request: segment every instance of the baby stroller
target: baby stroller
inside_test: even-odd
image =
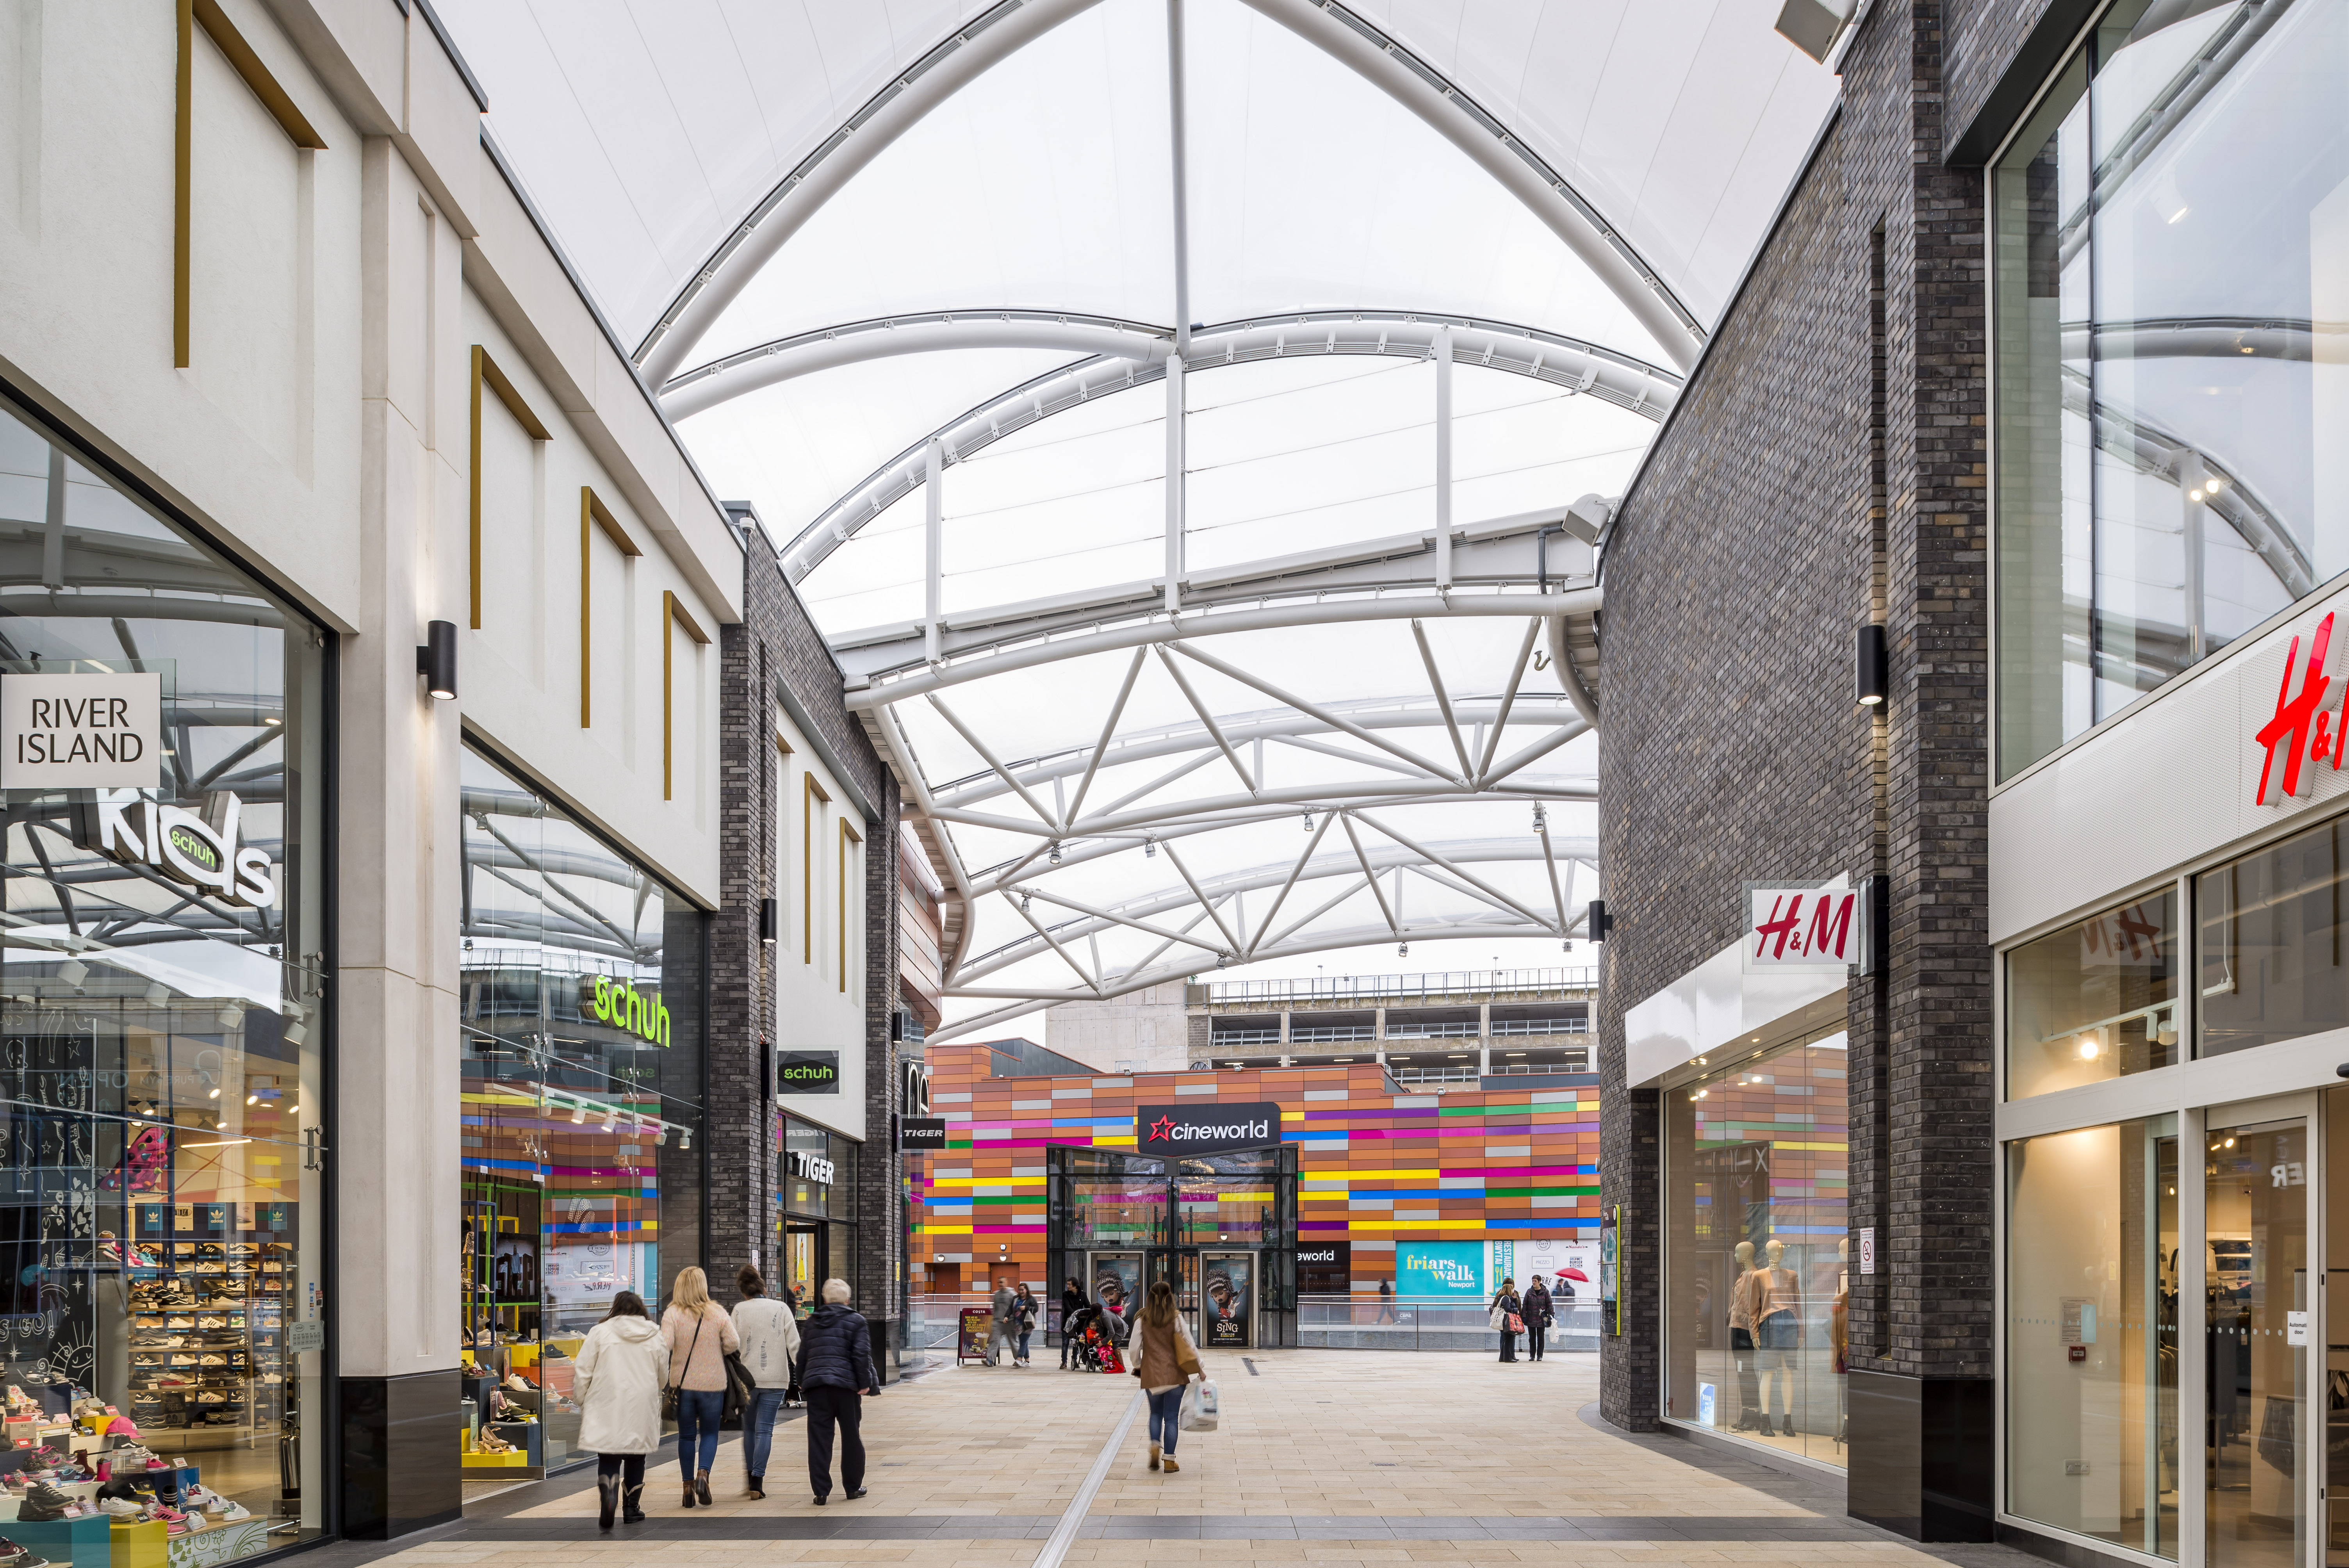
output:
[[[1118,1374],[1125,1370],[1117,1348],[1125,1336],[1123,1320],[1090,1304],[1071,1316],[1068,1328],[1074,1350],[1071,1360],[1079,1369]]]

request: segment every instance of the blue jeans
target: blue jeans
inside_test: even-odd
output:
[[[784,1387],[762,1387],[757,1389],[752,1402],[744,1418],[743,1449],[746,1476],[763,1478],[765,1473],[772,1438],[772,1429],[788,1390]]]
[[[1031,1331],[1019,1334],[1016,1353],[1016,1359],[1024,1363],[1029,1357],[1029,1346]]]
[[[1181,1405],[1186,1385],[1179,1385],[1162,1393],[1145,1393],[1149,1409],[1149,1440],[1161,1445],[1164,1452],[1170,1455],[1174,1452],[1178,1433]]]
[[[677,1438],[678,1461],[688,1480],[697,1471],[713,1469],[719,1441],[725,1390],[679,1389]],[[698,1437],[698,1460],[695,1458]]]

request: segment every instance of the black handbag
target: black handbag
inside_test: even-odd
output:
[[[698,1314],[695,1336],[689,1346],[684,1367],[678,1368],[678,1381],[668,1384],[664,1390],[661,1409],[663,1420],[674,1422],[678,1419],[681,1382],[696,1348],[702,1324]]]
[[[757,1386],[747,1370],[739,1352],[728,1352],[724,1357],[727,1383],[721,1416],[721,1424],[737,1422],[748,1410],[754,1399]]]

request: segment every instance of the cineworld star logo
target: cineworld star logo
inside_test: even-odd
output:
[[[1151,1126],[1149,1138],[1154,1140],[1164,1140],[1170,1138],[1173,1132],[1174,1123],[1171,1117],[1163,1117]]]
[[[2269,789],[2280,748],[2284,758],[2279,800],[2297,796],[2303,760],[2313,765],[2329,758],[2336,770],[2340,768],[2344,739],[2349,739],[2349,727],[2335,727],[2333,715],[2323,707],[2333,678],[2323,672],[2334,617],[2328,613],[2316,630],[2298,696],[2292,694],[2293,668],[2300,652],[2300,638],[2295,634],[2289,646],[2286,667],[2273,717],[2256,733],[2255,740],[2266,750],[2255,803],[2269,803]]]

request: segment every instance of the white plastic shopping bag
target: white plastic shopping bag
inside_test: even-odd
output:
[[[1179,1419],[1180,1429],[1186,1431],[1212,1431],[1217,1429],[1219,1408],[1217,1387],[1211,1379],[1190,1383],[1184,1395]]]

